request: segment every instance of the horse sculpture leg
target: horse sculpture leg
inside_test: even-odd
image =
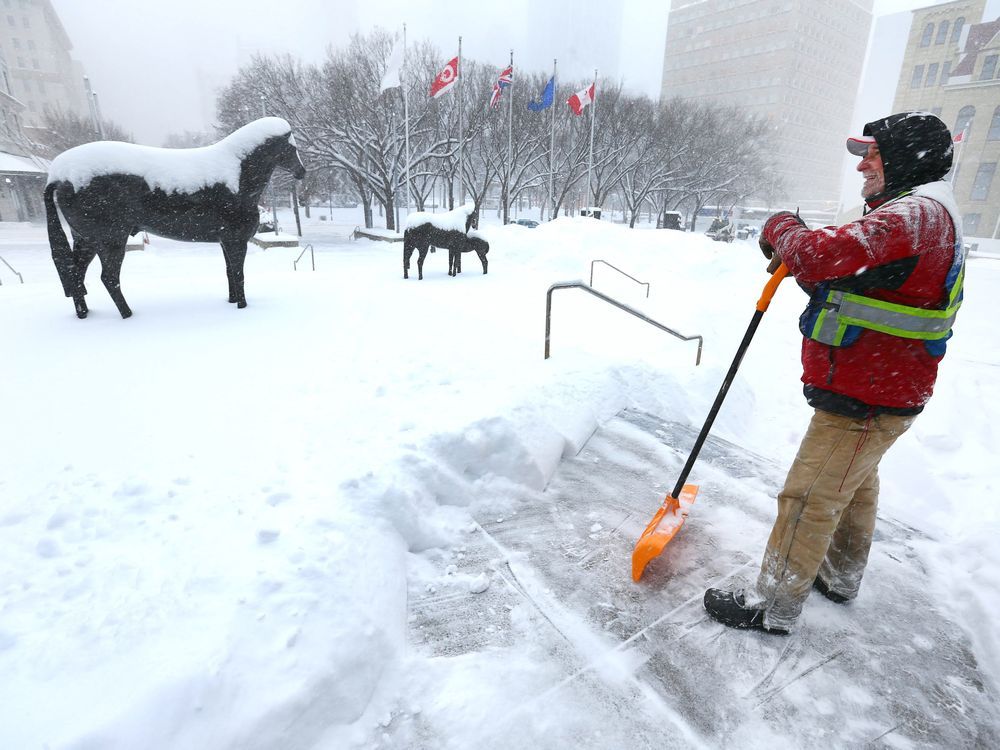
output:
[[[241,309],[247,307],[244,288],[244,266],[247,249],[247,241],[231,240],[221,242],[227,265],[227,276],[229,283],[229,301],[237,303],[237,307]]]
[[[408,279],[408,270],[410,265],[410,261],[414,248],[412,245],[404,241],[403,260],[404,279]]]
[[[130,318],[132,312],[125,300],[120,287],[120,272],[125,253],[125,244],[127,240],[124,239],[120,242],[116,241],[105,244],[100,251],[100,255],[102,267],[101,279],[124,320]]]
[[[75,288],[72,293],[76,313],[78,318],[83,319],[87,317],[89,310],[85,300],[87,292],[84,282],[88,267],[96,255],[96,246],[74,235],[72,258],[73,262],[75,279]]]
[[[486,253],[479,250],[476,250],[477,254],[478,254],[481,261],[484,275],[487,274],[487,270],[488,262],[486,255]]]
[[[423,277],[422,272],[424,261],[428,251],[428,245],[424,245],[419,248],[419,252],[417,264],[418,270],[418,280],[422,280]]]

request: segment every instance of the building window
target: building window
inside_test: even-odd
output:
[[[987,140],[1000,140],[1000,105],[994,110],[990,128],[987,135]]]
[[[926,47],[930,45],[933,36],[934,28],[934,23],[928,23],[925,27],[923,33],[920,44],[920,47]]]
[[[936,84],[937,80],[938,67],[939,67],[938,63],[931,63],[927,69],[927,73],[926,80],[924,84],[925,87],[932,87]]]
[[[20,49],[21,45],[20,40],[14,36],[13,41],[13,45],[15,49]]]
[[[996,70],[998,55],[994,54],[995,55],[989,55],[985,57],[983,67],[980,75],[979,80],[983,81],[992,79]]]
[[[936,116],[940,117],[940,116],[942,112],[942,106],[938,106],[931,109],[931,113]]]
[[[32,58],[32,66],[35,70],[40,69],[40,65],[38,60],[36,58]]]
[[[978,230],[978,226],[981,216],[980,214],[967,214],[963,216],[963,234],[966,236],[975,236]]]
[[[914,67],[913,72],[911,77],[911,81],[910,88],[918,88],[920,85],[923,78],[924,67],[925,66],[921,64]]]
[[[29,39],[27,42],[27,46],[29,50],[35,50],[36,46],[34,40]]]
[[[949,21],[945,20],[940,23],[935,40],[935,45],[939,45],[944,44],[948,37]]]
[[[7,20],[9,25],[13,27],[16,27],[16,22],[13,16],[11,15],[7,15]]]
[[[20,68],[24,68],[25,66],[24,58],[19,56],[18,58],[17,56],[17,66]]]
[[[953,132],[954,136],[965,131],[971,131],[971,125],[975,115],[975,107],[968,105],[960,109]]]
[[[954,44],[958,42],[964,25],[965,20],[964,17],[959,17],[955,22],[953,28],[950,42]]]
[[[974,180],[973,186],[970,195],[970,200],[987,200],[990,190],[991,184],[996,170],[997,162],[980,164]]]
[[[30,25],[28,17],[22,17],[22,24],[25,29],[30,28]]]
[[[943,86],[947,83],[950,73],[951,61],[947,61],[942,64],[941,70],[940,85]]]

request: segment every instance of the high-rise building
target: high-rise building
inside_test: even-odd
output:
[[[0,221],[20,221],[37,220],[44,216],[41,195],[48,163],[32,154],[32,142],[26,136],[23,129],[23,119],[26,106],[12,94],[10,72],[2,53],[0,53]]]
[[[89,105],[85,96],[81,66],[69,55],[73,45],[49,0],[0,0],[0,49],[7,61],[12,94],[25,104],[23,118],[26,131],[30,138],[32,129],[41,126],[46,109],[60,109],[89,117]]]
[[[958,142],[955,146],[956,166],[950,175],[963,221],[963,232],[966,237],[1000,238],[1000,180],[996,176],[1000,153],[1000,18],[983,23],[984,0],[957,0],[914,11],[893,107],[893,111],[924,110],[938,114],[951,129]]]
[[[0,0],[0,221],[38,220],[44,216],[41,195],[48,163],[36,154],[36,135],[47,109],[70,112],[89,117],[89,103],[84,90],[82,66],[69,55],[72,45],[49,0]]]
[[[661,95],[664,101],[674,97],[736,105],[766,118],[774,130],[773,165],[784,184],[785,197],[821,221],[833,221],[839,199],[844,143],[850,127],[872,20],[872,0],[673,0],[669,16]]]

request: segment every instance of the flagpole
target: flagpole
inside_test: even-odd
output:
[[[405,173],[407,186],[406,193],[407,205],[406,203],[407,214],[409,214],[412,204],[411,199],[410,162],[409,127],[408,122],[408,101],[404,71],[406,67],[406,25],[404,22],[403,27],[403,66],[401,70],[401,87],[403,92],[404,114],[404,132],[405,148],[406,168]]]
[[[508,106],[508,144],[506,166],[506,183],[504,213],[504,222],[509,223],[510,189],[512,150],[512,122],[513,100],[514,87],[513,86],[513,51],[511,48],[510,55],[511,81]]]
[[[588,163],[588,200],[592,205],[597,202],[592,198],[591,177],[593,159],[595,126],[596,114],[596,85],[597,69],[595,69],[594,80],[592,86],[593,97],[590,104],[591,108],[591,122],[590,145],[590,153]]]
[[[456,72],[459,76],[458,87],[459,127],[459,166],[460,188],[460,205],[465,205],[465,192],[463,154],[464,135],[463,112],[463,89],[462,62],[462,36],[458,37],[458,67]]]
[[[551,121],[550,144],[550,161],[549,194],[549,220],[551,221],[554,217],[554,196],[553,191],[554,169],[554,124],[556,107],[554,105],[555,101],[556,83],[556,72],[557,60],[554,58],[552,79],[553,87],[553,99],[551,107],[552,111]]]

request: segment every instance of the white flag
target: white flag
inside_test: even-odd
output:
[[[401,86],[400,75],[403,62],[403,56],[404,52],[402,42],[397,40],[390,55],[388,62],[387,69],[381,81],[380,94],[387,89]]]

